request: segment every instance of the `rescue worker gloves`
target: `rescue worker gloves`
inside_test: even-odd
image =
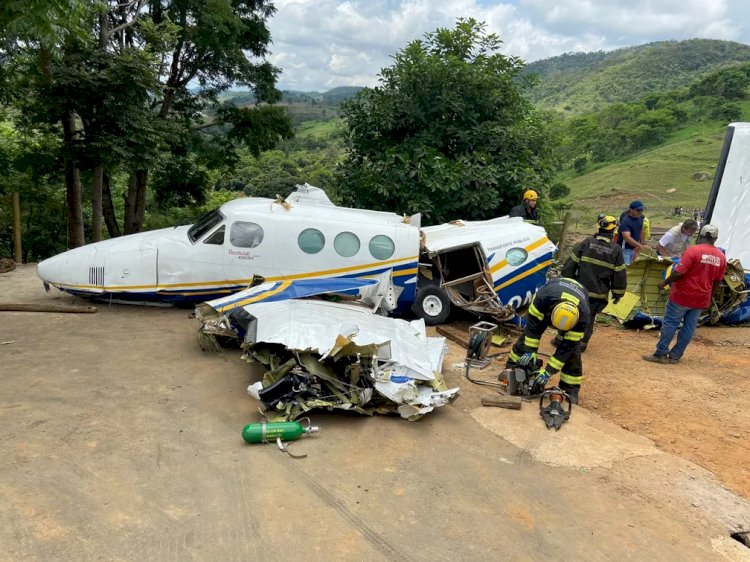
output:
[[[557,304],[553,309],[551,316],[551,324],[557,329],[564,332],[571,330],[578,322],[579,318],[579,311],[577,306],[570,302],[562,301]]]
[[[614,230],[618,226],[618,222],[616,218],[612,216],[606,215],[600,217],[598,221],[598,226],[601,230],[610,231]]]
[[[525,200],[536,200],[538,199],[538,195],[536,191],[532,190],[528,190],[524,193],[523,198]]]
[[[524,367],[531,365],[535,365],[537,358],[537,354],[533,352],[526,352],[517,360],[517,365]]]
[[[551,376],[546,370],[547,369],[542,368],[537,374],[534,380],[534,384],[539,386],[539,387],[543,388],[549,380]]]

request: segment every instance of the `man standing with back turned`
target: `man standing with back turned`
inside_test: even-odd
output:
[[[617,226],[617,221],[614,217],[605,215],[598,219],[598,233],[584,240],[577,245],[561,270],[561,276],[574,279],[583,285],[589,293],[590,313],[590,320],[581,343],[581,352],[585,351],[593,332],[596,315],[604,310],[608,303],[610,292],[615,303],[623,296],[627,287],[627,274],[621,247],[612,242],[612,236]]]
[[[666,284],[671,284],[671,292],[667,304],[656,350],[652,355],[643,355],[644,360],[659,363],[675,363],[679,362],[692,338],[701,312],[710,306],[712,294],[716,286],[723,278],[726,267],[725,255],[714,245],[718,235],[718,227],[708,224],[700,228],[698,244],[688,248],[667,278],[659,282],[659,289],[663,289]],[[676,343],[670,350],[669,346],[681,321],[684,325],[679,331]]]

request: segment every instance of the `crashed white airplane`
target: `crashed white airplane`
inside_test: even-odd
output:
[[[227,203],[200,219],[196,224],[141,233],[95,243],[57,255],[40,263],[36,272],[46,284],[75,295],[130,302],[202,302],[237,292],[262,282],[282,283],[307,279],[373,278],[387,271],[397,294],[399,309],[411,308],[430,325],[444,322],[452,305],[505,320],[513,317],[513,310],[526,304],[544,282],[556,248],[542,228],[508,216],[480,222],[458,221],[438,226],[419,228],[418,216],[407,218],[393,213],[336,207],[321,189],[306,184],[298,187],[287,199],[242,198]]]

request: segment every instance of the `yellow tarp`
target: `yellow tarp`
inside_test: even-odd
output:
[[[640,305],[641,299],[637,294],[627,291],[616,305],[611,300],[602,312],[604,313],[613,316],[622,321],[626,321],[634,309]]]

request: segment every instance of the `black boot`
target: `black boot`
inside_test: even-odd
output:
[[[575,386],[564,382],[560,382],[559,388],[567,393],[571,400],[572,404],[578,404],[579,398],[579,394],[580,386],[575,385]]]

